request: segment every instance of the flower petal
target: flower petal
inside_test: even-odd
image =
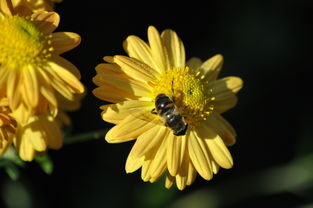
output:
[[[161,38],[159,33],[155,27],[151,26],[149,26],[148,29],[148,36],[149,44],[151,48],[151,53],[158,67],[155,68],[161,73],[161,74],[167,70],[168,70],[170,66],[169,63],[165,49]]]
[[[83,93],[84,91],[84,87],[77,77],[74,75],[78,75],[71,72],[73,71],[77,71],[76,67],[74,65],[70,65],[69,62],[60,61],[63,60],[57,56],[54,57],[54,58],[50,60],[49,64],[50,68],[50,70],[56,73],[57,76],[58,74],[58,78],[65,82],[75,93]]]
[[[167,52],[170,65],[170,68],[177,67],[185,67],[185,51],[183,43],[177,35],[175,31],[168,29],[164,31],[163,31],[161,35],[161,37],[163,41]]]
[[[149,181],[151,178],[150,174],[148,173],[150,173],[150,169],[151,163],[152,162],[150,158],[150,160],[147,160],[145,159],[142,166],[141,175],[142,180],[145,182]]]
[[[145,155],[145,154],[149,152],[153,149],[158,149],[164,139],[164,137],[167,132],[167,131],[166,127],[157,125],[155,126],[146,132],[140,135],[137,139],[132,149],[132,156],[135,157],[141,157]]]
[[[52,34],[52,40],[51,38],[53,49],[54,47],[54,53],[58,54],[58,55],[68,51],[74,48],[79,45],[81,41],[81,37],[77,34],[72,32],[57,32]]]
[[[7,15],[12,16],[15,14],[11,0],[0,0],[0,14],[2,11],[2,13]]]
[[[211,160],[210,161],[208,150],[205,143],[202,139],[202,138],[197,135],[194,131],[190,131],[190,134],[188,140],[188,145],[189,155],[192,162],[194,166],[197,171],[204,179],[209,180],[211,179],[213,175],[212,173]]]
[[[114,103],[117,103],[122,102],[126,100],[138,100],[139,98],[134,95],[112,86],[103,85],[103,86],[97,88],[92,91],[93,94],[98,98],[102,100]]]
[[[151,50],[147,44],[139,38],[135,36],[130,36],[123,42],[124,50],[130,55],[128,56],[139,60],[146,64],[157,71],[159,73],[160,73],[159,69],[160,67],[158,66],[153,58],[151,51]]]
[[[219,135],[223,140],[227,146],[229,146],[233,145],[236,141],[236,133],[234,129],[222,116],[217,113],[214,112],[210,114],[206,121],[204,121],[204,125],[211,129]]]
[[[195,180],[197,175],[197,173],[194,167],[190,161],[189,163],[188,172],[187,185],[191,185]],[[214,167],[212,167],[213,173],[214,171]]]
[[[122,122],[111,129],[108,132],[105,137],[106,141],[110,143],[119,143],[129,141],[135,139],[140,135],[152,128],[155,124],[151,121],[147,121],[140,119],[135,118],[133,115],[128,115]]]
[[[186,64],[189,68],[193,69],[197,69],[201,66],[202,62],[200,58],[194,57],[192,57],[192,58],[188,60]]]
[[[143,164],[144,160],[144,157],[139,158],[131,157],[130,154],[132,153],[130,153],[126,161],[126,163],[125,167],[126,173],[130,173],[134,172],[140,168]]]
[[[31,107],[35,107],[38,105],[39,95],[39,90],[37,78],[36,71],[33,67],[29,66],[27,69],[23,70],[22,71],[23,80],[24,84],[23,87],[25,87],[25,90],[23,94],[25,98],[26,101],[27,99],[27,104],[31,106]]]
[[[120,102],[116,104],[103,105],[99,108],[103,110],[101,114],[102,117],[105,121],[116,124],[120,123],[123,119],[127,117],[130,113],[140,109],[145,109],[148,111],[152,109],[151,102],[142,101],[136,100],[130,100],[126,101]]]
[[[134,97],[145,97],[148,99],[152,99],[150,98],[151,92],[152,90],[150,86],[145,83],[135,80],[130,77],[125,76],[121,75],[113,75],[109,76],[105,73],[99,73],[92,79],[95,84],[97,84],[102,87],[103,86],[108,86],[119,89],[122,91],[126,92]]]
[[[173,183],[174,183],[175,177],[171,176],[173,175],[167,174],[165,183],[165,187],[168,189],[172,187]]]
[[[202,125],[197,126],[196,130],[198,137],[204,139],[205,143],[211,154],[215,162],[220,166],[226,169],[228,169],[232,167],[233,163],[232,157],[220,136],[218,135],[206,126],[202,124]]]
[[[183,190],[186,187],[188,178],[189,167],[191,163],[189,157],[188,152],[186,151],[184,151],[183,160],[181,166],[179,170],[178,175],[176,175],[176,184],[179,190]]]
[[[120,66],[124,73],[133,78],[137,80],[142,80],[140,81],[149,82],[147,81],[154,82],[156,78],[157,76],[158,78],[157,72],[149,66],[135,59],[124,56],[117,55],[115,56],[114,57],[114,62]]]
[[[178,172],[181,166],[183,160],[183,156],[185,152],[186,144],[186,136],[183,136],[179,137],[175,136],[171,133],[169,133],[167,141],[168,141],[167,148],[167,164],[169,173],[174,176],[177,175]]]
[[[208,81],[216,80],[218,75],[219,75],[221,69],[223,64],[223,57],[221,54],[217,54],[206,61],[200,66],[200,69]]]
[[[163,174],[166,169],[166,159],[167,143],[168,135],[172,133],[166,128],[164,128],[165,130],[164,135],[164,139],[163,139],[161,144],[159,147],[155,148],[156,153],[155,153],[150,169],[151,178],[154,179],[158,178]]]
[[[41,12],[37,12],[32,15],[31,18],[37,26],[43,33],[48,34],[52,33],[58,26],[60,21],[60,17],[56,12],[52,12],[40,11]]]
[[[209,86],[212,90],[213,95],[215,98],[214,104],[215,110],[216,112],[221,113],[226,111],[235,106],[237,102],[237,98],[235,94],[236,93],[242,88],[243,84],[242,80],[238,77],[226,77],[222,79],[221,79],[211,82]]]

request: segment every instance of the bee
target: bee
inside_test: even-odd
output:
[[[173,132],[174,135],[179,136],[185,135],[186,131],[187,131],[188,125],[185,121],[184,118],[178,110],[173,100],[168,96],[164,94],[159,94],[155,99],[155,107],[151,112],[151,113],[159,115],[165,126],[169,127]]]

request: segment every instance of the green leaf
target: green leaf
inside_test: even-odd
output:
[[[11,163],[7,163],[5,167],[5,170],[7,174],[8,174],[11,179],[16,181],[18,178],[20,174],[19,175],[19,170],[16,166]]]
[[[53,163],[49,156],[46,154],[40,156],[36,155],[35,157],[35,161],[39,164],[43,171],[47,174],[51,174],[53,171]]]

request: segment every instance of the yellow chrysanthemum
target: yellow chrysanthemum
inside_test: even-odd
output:
[[[108,63],[99,64],[96,68],[97,74],[93,79],[94,83],[98,86],[93,92],[95,96],[103,100],[115,103],[101,106],[103,120],[116,124],[106,135],[106,140],[111,143],[118,143],[137,139],[126,161],[126,172],[131,173],[142,167],[141,177],[145,181],[154,182],[167,170],[167,176],[165,185],[168,189],[176,181],[177,187],[181,190],[192,184],[198,172],[205,180],[210,180],[220,167],[227,169],[232,167],[233,163],[232,157],[227,147],[235,143],[235,132],[232,127],[220,114],[235,106],[237,99],[235,94],[242,88],[242,80],[237,77],[228,77],[216,80],[223,63],[222,55],[217,55],[203,63],[197,58],[193,58],[185,64],[185,52],[183,44],[175,32],[171,30],[164,30],[161,35],[152,25],[148,30],[148,44],[136,36],[129,36],[124,43],[124,48],[129,57],[119,55],[104,58]],[[152,113],[155,108],[155,97],[160,94],[165,94],[173,99],[188,126],[186,134],[182,136],[175,136],[172,130],[164,125],[159,116]]]
[[[5,98],[0,98],[0,155],[4,154],[10,145],[12,144],[13,138],[16,132],[16,126],[17,126],[16,122],[12,116],[9,114],[11,114],[10,110],[8,106],[8,100]]]
[[[15,13],[9,0],[0,0],[0,26],[1,30],[0,35],[0,89],[4,89],[9,100],[9,105],[17,122],[26,123],[31,116],[42,114],[49,112],[53,117],[57,115],[58,104],[55,93],[59,93],[69,100],[74,100],[75,94],[80,94],[84,92],[84,88],[80,81],[80,72],[75,66],[60,56],[59,55],[77,46],[80,42],[80,37],[78,34],[69,32],[59,32],[53,33],[59,23],[59,15],[54,12],[39,12],[35,13],[29,18],[22,17]]]
[[[23,14],[23,16],[29,15],[33,13],[31,12],[46,11],[53,11],[54,5],[54,3],[59,3],[63,0],[12,0],[12,2],[13,6],[16,12],[17,10],[19,14]]]
[[[63,143],[61,130],[58,122],[52,116],[48,115],[41,115],[37,116],[31,116],[27,123],[23,125],[19,124],[16,130],[16,134],[13,140],[15,147],[19,154],[20,158],[26,161],[31,161],[34,157],[37,152],[42,152],[46,151],[48,147],[53,149],[57,149],[61,148]]]

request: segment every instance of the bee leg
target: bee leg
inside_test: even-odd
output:
[[[157,114],[156,109],[154,107],[151,111],[152,114]]]

